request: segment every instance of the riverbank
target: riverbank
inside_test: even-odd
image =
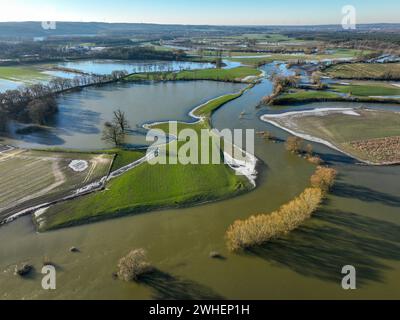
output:
[[[268,114],[261,117],[262,120],[303,139],[325,145],[363,163],[370,165],[394,165],[400,163],[400,155],[397,145],[397,137],[400,136],[400,113],[380,110],[345,108],[318,108],[312,110],[288,112],[281,114]],[[385,123],[385,126],[375,127],[375,123]],[[386,142],[384,150],[380,148]]]

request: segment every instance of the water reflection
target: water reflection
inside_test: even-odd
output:
[[[116,70],[125,70],[131,73],[152,72],[171,71],[190,70],[199,69],[214,68],[215,66],[210,63],[200,63],[185,61],[133,61],[103,60],[90,60],[86,61],[63,62],[58,65],[59,67],[78,70],[82,72],[89,73],[106,75],[111,73]]]

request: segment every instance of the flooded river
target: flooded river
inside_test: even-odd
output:
[[[17,129],[22,127],[21,123],[13,126],[11,136],[1,142],[27,148],[39,148],[51,146],[73,149],[100,149],[108,147],[101,139],[103,126],[106,121],[111,121],[113,117],[113,111],[119,108],[125,112],[129,121],[131,129],[126,142],[133,146],[141,146],[147,144],[145,137],[146,131],[141,128],[144,123],[174,119],[174,120],[193,121],[187,114],[196,106],[218,96],[239,91],[245,85],[207,81],[199,81],[191,82],[172,82],[148,84],[140,83],[115,84],[98,87],[90,87],[73,94],[68,93],[58,97],[59,112],[50,126],[33,134],[23,135],[17,133]]]
[[[286,152],[283,143],[272,143],[256,138],[256,155],[262,162],[257,190],[233,199],[190,208],[159,211],[41,234],[36,233],[29,217],[24,217],[0,229],[0,298],[35,299],[51,298],[66,299],[176,299],[201,299],[220,298],[243,299],[322,299],[377,298],[400,299],[400,273],[400,167],[375,167],[359,165],[347,157],[322,145],[314,144],[314,148],[328,163],[339,171],[337,185],[318,213],[302,227],[285,238],[277,240],[247,254],[233,255],[226,250],[224,235],[227,228],[235,219],[246,218],[253,214],[271,212],[298,194],[307,186],[309,178],[315,168],[303,159]],[[178,84],[142,85],[147,87],[139,100],[131,102],[131,106],[157,110],[153,120],[166,119],[172,115],[167,109],[180,110],[178,119],[183,120],[189,109],[207,98],[234,89],[223,85],[191,82]],[[213,115],[212,123],[217,128],[254,128],[258,131],[267,129],[280,139],[288,137],[285,132],[259,120],[261,114],[305,107],[269,108],[255,108],[261,97],[271,92],[272,84],[266,79],[238,99],[227,104]],[[140,284],[121,282],[112,278],[119,258],[134,248],[145,248],[153,265],[160,271]],[[93,112],[105,96],[114,98],[119,93],[136,88],[114,87],[94,89],[61,98],[78,110],[83,106]],[[42,291],[40,269],[45,257],[58,266],[57,291],[51,292]],[[349,292],[341,289],[341,270],[344,265],[354,265],[358,272],[357,290]],[[21,279],[13,275],[14,264],[28,261],[37,269],[30,279]],[[164,92],[163,104],[155,103],[156,93],[151,96],[153,103],[142,102],[152,90]],[[209,258],[210,251],[219,251],[225,258],[214,260]],[[145,118],[138,108],[135,112],[138,124]],[[82,251],[76,254],[68,252],[73,245]],[[265,66],[267,73],[271,71],[271,66]],[[122,108],[126,98],[120,98]],[[242,111],[246,115],[239,120]]]

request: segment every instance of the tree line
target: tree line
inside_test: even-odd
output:
[[[183,60],[188,55],[182,50],[175,50],[171,51],[167,50],[157,50],[151,47],[115,47],[95,53],[95,58],[107,59],[130,60],[164,60],[168,61]]]
[[[266,214],[254,215],[245,220],[237,220],[229,227],[226,233],[227,246],[232,251],[238,251],[254,247],[263,245],[268,242],[286,235],[299,227],[314,214],[334,184],[337,173],[335,169],[319,166],[310,179],[311,186],[303,191],[300,195],[271,214]]]
[[[102,59],[137,60],[164,60],[169,61],[184,60],[188,57],[183,50],[158,50],[152,47],[146,47],[135,45],[130,45],[126,44],[117,46],[107,47],[102,50],[78,50],[68,49],[69,42],[59,42],[41,41],[37,42],[33,41],[23,41],[18,43],[12,42],[2,42],[0,48],[0,58],[5,60],[0,62],[1,65],[12,65],[17,62],[22,63],[33,63],[47,61],[58,61],[66,58],[71,59],[91,58]],[[111,44],[105,43],[106,46]]]
[[[108,75],[88,75],[76,77],[72,79],[56,78],[52,79],[46,84],[39,83],[13,90],[9,90],[0,94],[0,131],[7,131],[9,121],[14,120],[19,122],[46,125],[53,115],[58,112],[58,107],[56,98],[56,94],[75,88],[111,82],[116,81],[128,75],[128,71],[115,71]]]

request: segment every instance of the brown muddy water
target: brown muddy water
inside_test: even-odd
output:
[[[5,299],[201,299],[223,298],[232,299],[381,299],[400,299],[400,167],[375,167],[359,165],[337,152],[314,143],[315,150],[340,173],[337,184],[329,198],[316,215],[302,227],[285,238],[277,240],[251,252],[235,255],[227,252],[224,236],[226,229],[233,221],[258,213],[271,212],[301,192],[307,185],[314,167],[303,159],[287,153],[282,143],[272,143],[256,138],[256,155],[263,161],[257,189],[245,195],[232,199],[190,208],[154,212],[41,234],[36,233],[29,217],[24,217],[0,229],[0,298]],[[212,124],[218,128],[254,128],[258,131],[268,129],[282,140],[287,134],[259,120],[260,115],[278,110],[270,108],[256,109],[257,101],[271,90],[271,83],[267,79],[238,99],[229,103],[215,113]],[[127,283],[112,279],[119,258],[135,248],[146,248],[152,263],[160,271],[140,283]],[[45,256],[57,266],[57,290],[52,292],[42,290],[40,269]],[[354,265],[357,269],[357,291],[344,291],[341,287],[341,270],[344,265]],[[14,264],[27,261],[36,267],[31,278],[22,280],[13,275]],[[210,251],[219,251],[225,259],[209,259]],[[80,253],[69,253],[71,246],[79,247]],[[241,112],[246,112],[244,119],[238,119]]]

